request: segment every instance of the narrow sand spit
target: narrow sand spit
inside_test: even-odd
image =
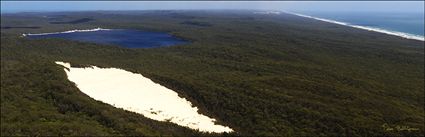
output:
[[[26,33],[22,34],[22,37],[29,36],[35,35],[33,36],[42,35],[58,34],[70,33],[79,32],[85,32],[100,31],[110,30],[112,29],[107,29],[99,28],[100,27],[92,29],[88,29],[78,30],[78,29],[66,31],[60,32],[43,33],[33,33],[35,34],[30,33]]]
[[[196,107],[192,107],[191,102],[179,97],[177,93],[165,87],[155,83],[149,79],[142,76],[142,75],[115,68],[99,68],[95,66],[91,68],[72,68],[69,63],[59,62],[55,62],[55,63],[63,66],[69,80],[75,83],[80,90],[89,96],[95,99],[120,108],[141,114],[149,118],[160,121],[169,121],[176,124],[205,132],[232,132],[232,129],[226,126],[218,125],[214,124],[215,119],[206,116],[198,113]]]

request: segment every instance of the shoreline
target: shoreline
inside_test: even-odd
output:
[[[355,25],[349,23],[327,19],[316,17],[311,16],[297,13],[286,11],[282,12],[285,13],[302,17],[313,19],[330,23],[346,26],[359,29],[376,32],[385,34],[389,35],[398,36],[407,39],[417,40],[421,41],[425,41],[425,36],[418,35],[412,34],[407,33],[403,32],[388,30],[383,29],[379,28],[365,26]]]
[[[49,35],[52,34],[63,34],[67,33],[82,32],[86,32],[99,31],[103,31],[112,30],[110,29],[106,29],[98,27],[99,28],[89,29],[85,29],[77,30],[79,29],[65,31],[59,32],[42,33],[26,33],[22,34],[22,37],[31,36]]]
[[[380,28],[365,26],[355,25],[345,22],[328,19],[317,17],[302,14],[286,11],[263,11],[261,12],[254,12],[254,14],[276,14],[285,13],[298,16],[326,22],[341,25],[359,29],[376,32],[385,34],[389,35],[398,36],[407,39],[423,41],[425,41],[425,36],[396,31],[388,30]],[[90,29],[86,29],[78,30],[78,29],[66,31],[59,32],[41,33],[26,33],[22,34],[22,37],[31,36],[38,36],[42,35],[59,34],[69,33],[80,32],[103,31],[112,30],[110,29],[105,29],[98,27],[99,28]]]

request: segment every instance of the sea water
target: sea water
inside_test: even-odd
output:
[[[424,12],[382,12],[360,11],[341,11],[337,12],[331,11],[333,12],[327,11],[294,11],[294,13],[297,13],[310,16],[315,17],[337,21],[346,23],[352,25],[363,26],[365,27],[376,28],[396,32],[400,32],[414,35],[424,37]]]

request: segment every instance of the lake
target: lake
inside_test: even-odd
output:
[[[44,38],[60,38],[84,42],[88,42],[100,44],[115,45],[128,48],[151,48],[168,46],[179,45],[188,43],[188,41],[175,37],[171,34],[160,32],[153,32],[136,30],[126,29],[110,29],[106,30],[106,29],[97,30],[93,29],[96,31],[86,30],[81,30],[62,32],[53,33],[31,34],[25,35],[30,38],[37,38],[35,39]]]

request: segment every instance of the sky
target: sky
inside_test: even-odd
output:
[[[205,2],[197,1],[118,1],[120,2],[112,1],[1,1],[1,12],[5,13],[41,11],[76,11],[99,10],[157,10],[190,9],[246,9],[269,10],[300,11],[374,11],[383,12],[387,11],[398,12],[424,12],[424,1],[411,1],[407,2],[395,1],[367,1],[363,2],[355,1],[300,1],[296,2],[290,1],[261,1],[263,2],[255,1],[203,1]]]

